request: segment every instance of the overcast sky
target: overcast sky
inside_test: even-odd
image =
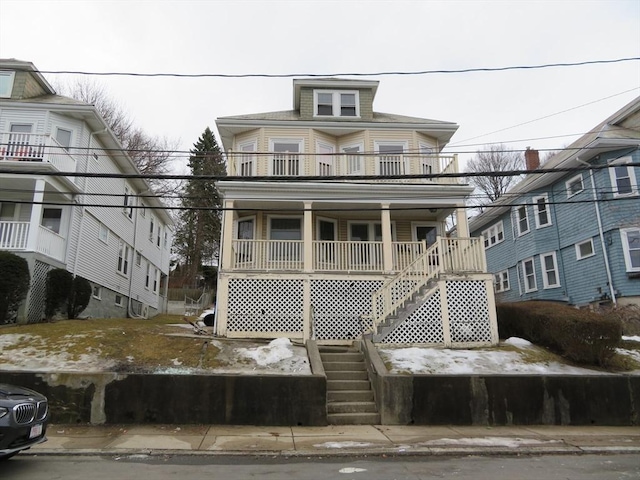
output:
[[[72,70],[89,72],[270,74],[414,71],[531,65],[640,57],[640,0],[557,1],[322,1],[102,0],[66,1],[0,0],[0,57],[31,61],[42,71]],[[640,61],[613,64],[500,72],[367,77],[381,81],[374,105],[375,111],[457,122],[460,126],[447,150],[460,152],[463,161],[484,144],[505,142],[513,148],[559,149],[640,95]],[[126,76],[97,78],[107,91],[129,111],[138,125],[149,133],[177,140],[181,149],[188,150],[208,125],[214,130],[216,117],[292,109],[292,79],[155,78]],[[69,82],[69,75],[45,74],[51,83]],[[185,172],[186,159],[175,170]]]

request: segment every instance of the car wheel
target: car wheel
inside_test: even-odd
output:
[[[215,314],[207,314],[203,319],[203,323],[207,326],[214,326]]]

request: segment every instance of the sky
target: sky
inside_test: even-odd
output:
[[[640,0],[469,1],[301,0],[293,1],[223,0],[56,0],[0,0],[0,58],[14,58],[31,62],[43,72],[62,71],[196,74],[302,74],[322,74],[429,71],[568,63],[640,57]],[[618,63],[495,72],[440,74],[364,76],[380,83],[374,103],[374,111],[456,122],[460,127],[445,151],[459,154],[462,165],[486,144],[503,143],[512,149],[536,148],[541,151],[562,148],[640,95],[640,60]],[[292,78],[166,78],[135,76],[92,76],[133,118],[148,134],[172,139],[181,151],[190,149],[208,125],[214,132],[217,117],[292,109]],[[72,75],[44,73],[53,85],[73,82]],[[178,173],[188,173],[186,155],[173,168]]]

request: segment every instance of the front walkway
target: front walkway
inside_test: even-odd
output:
[[[382,455],[490,455],[611,453],[640,453],[640,429],[633,427],[512,426],[508,427],[426,426],[338,426],[316,427],[274,427],[189,425],[185,426],[163,425],[82,426],[72,425],[50,425],[47,433],[48,441],[22,453],[42,455],[158,455],[162,454],[225,455],[249,454],[255,455],[311,456]]]

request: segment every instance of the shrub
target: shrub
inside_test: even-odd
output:
[[[20,304],[24,299],[28,292],[30,284],[30,275],[27,261],[23,258],[9,252],[4,251],[0,251],[0,283],[0,324],[8,323],[13,320]]]
[[[67,306],[68,304],[67,313],[69,319],[75,319],[88,306],[92,292],[92,288],[90,282],[84,278],[77,276],[73,280],[73,287],[70,292],[71,294],[68,299]]]
[[[513,336],[521,337],[534,343],[548,348],[575,362],[594,365],[606,365],[613,355],[621,340],[622,328],[620,320],[612,315],[598,314],[588,310],[581,310],[562,304],[550,302],[519,302],[498,304],[497,309],[498,326],[501,338]]]
[[[45,317],[49,320],[58,313],[67,309],[68,302],[73,286],[73,277],[71,273],[64,269],[53,269],[48,272],[46,282]]]

